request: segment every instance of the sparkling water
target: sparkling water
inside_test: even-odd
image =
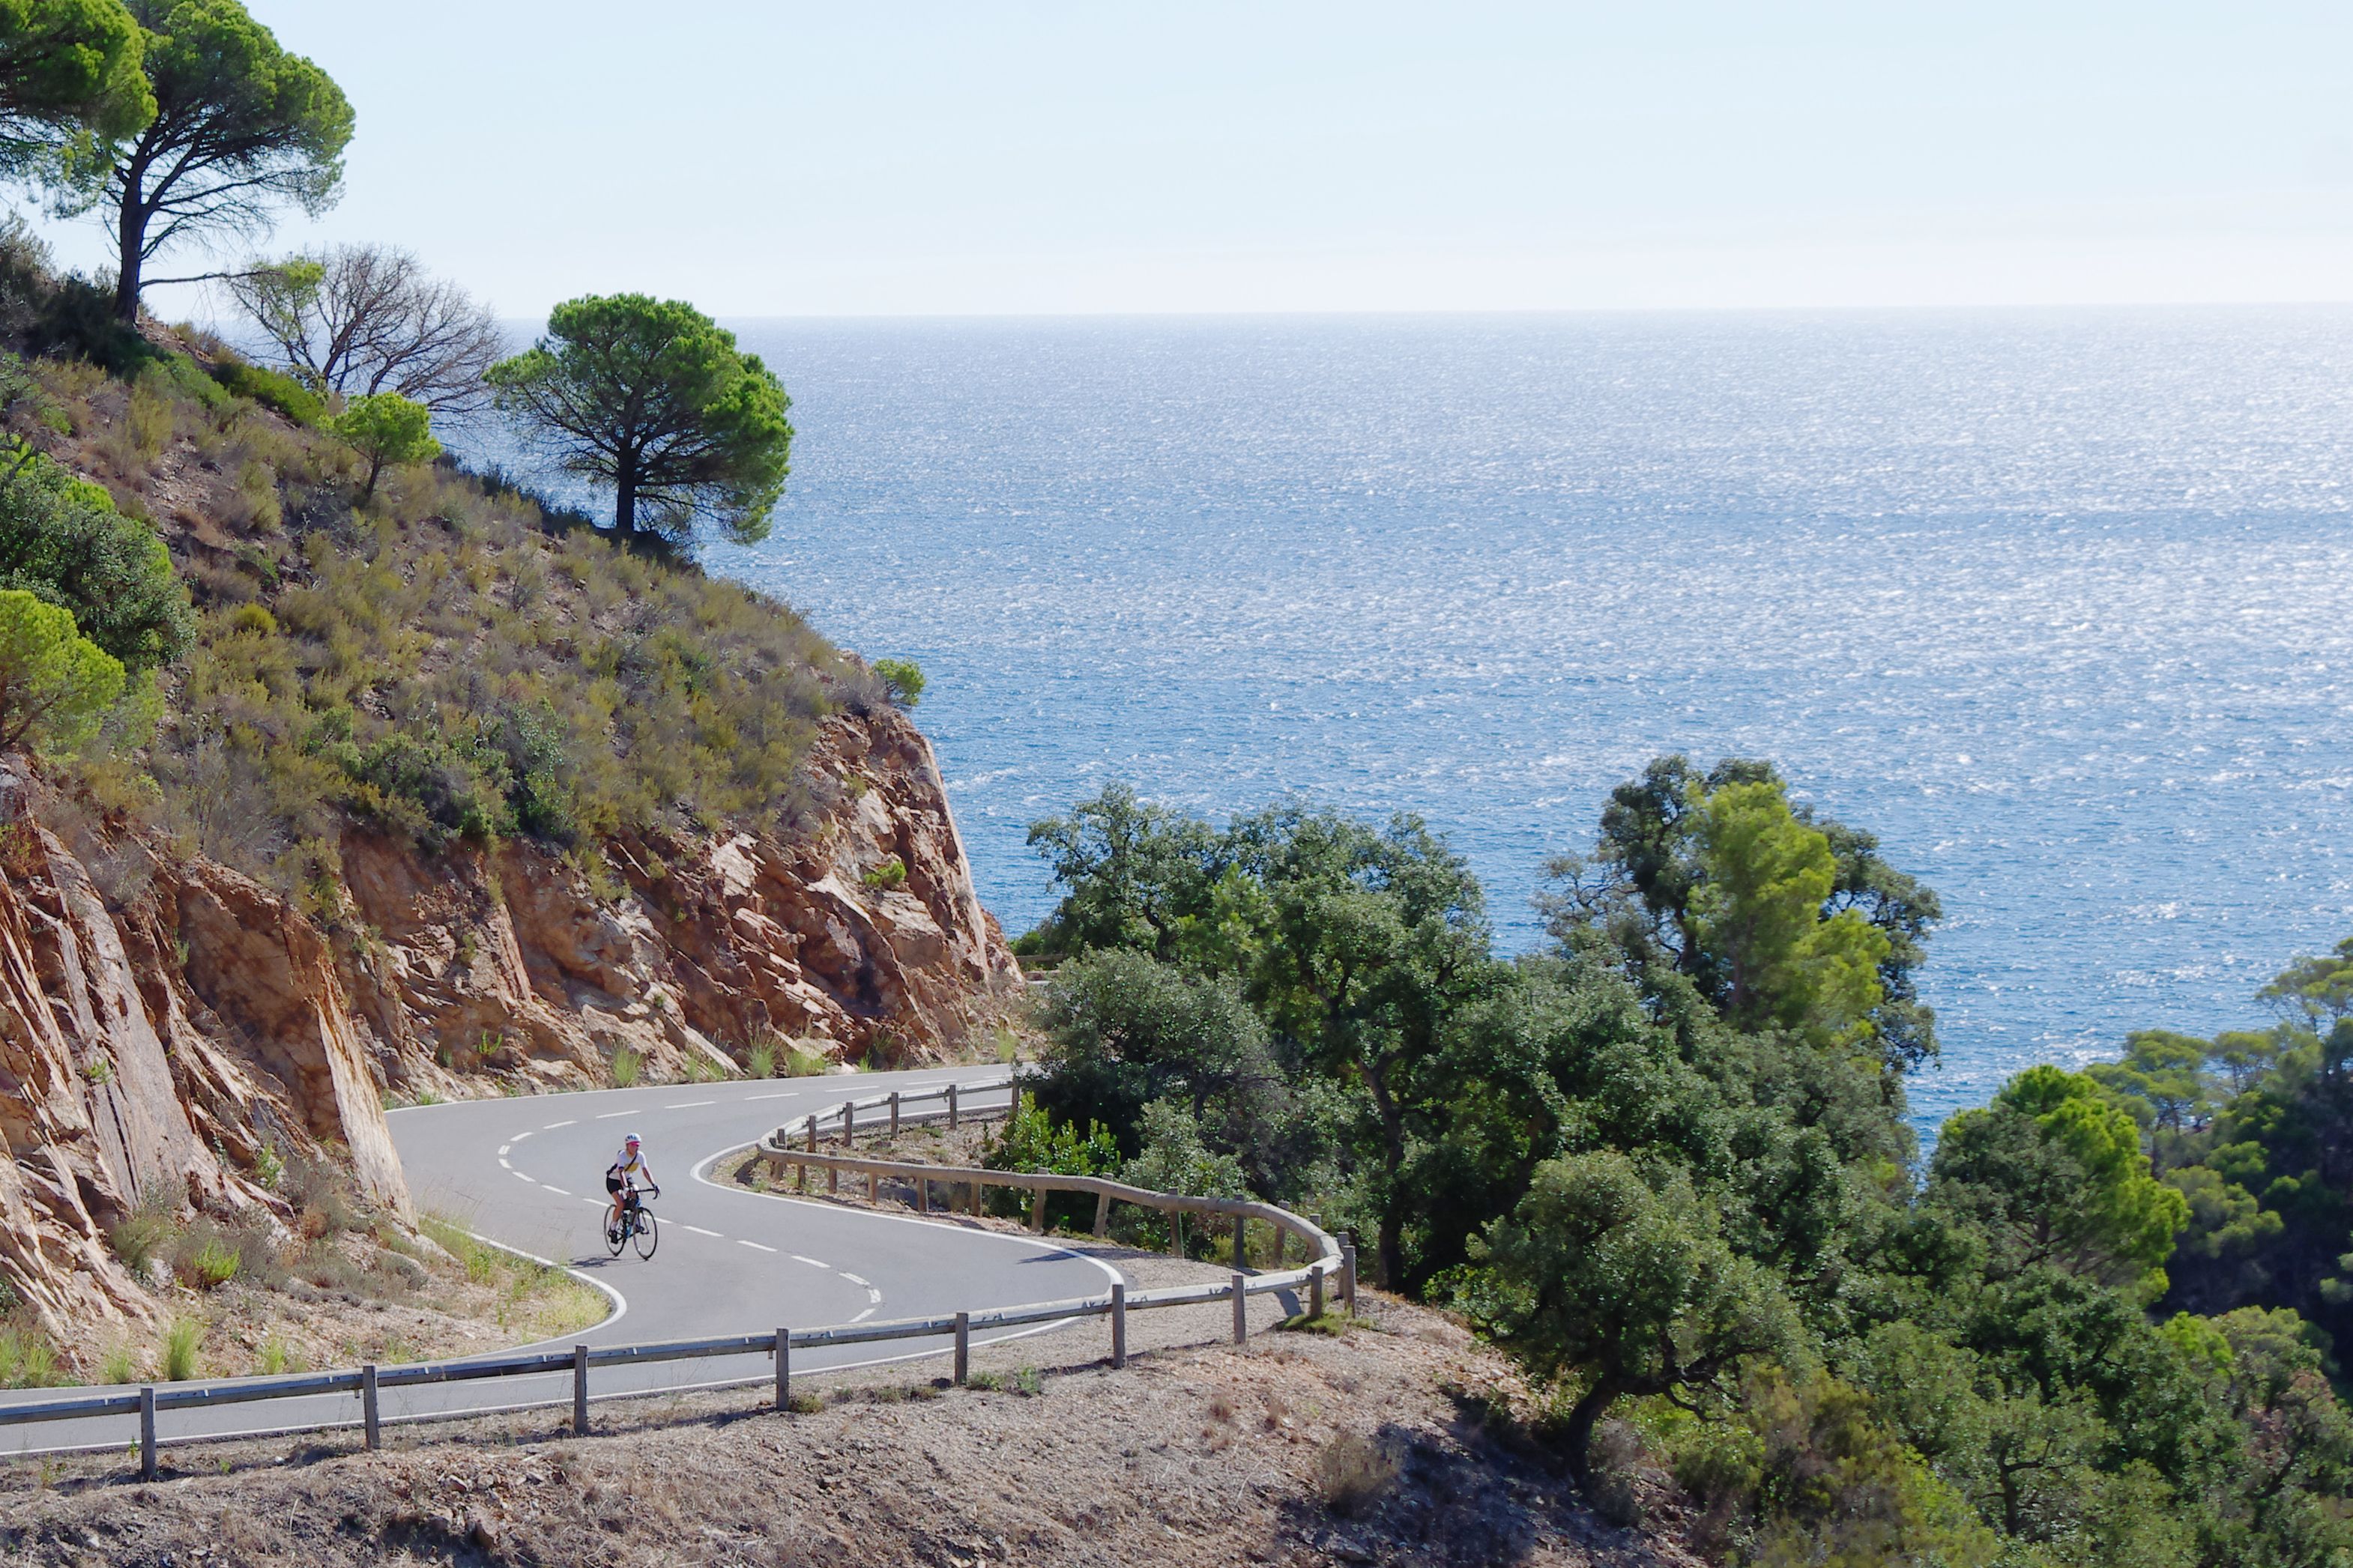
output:
[[[2288,957],[2353,931],[2349,472],[2353,451],[2353,310],[2253,310],[2066,313],[739,323],[796,396],[795,475],[768,542],[709,552],[709,564],[778,594],[866,655],[914,658],[931,680],[918,715],[937,746],[985,901],[1017,932],[1053,898],[1025,828],[1116,778],[1215,817],[1295,793],[1368,818],[1419,812],[1461,849],[1484,882],[1502,947],[1524,951],[1543,940],[1530,906],[1546,855],[1588,844],[1605,792],[1662,751],[1773,758],[1804,800],[1882,835],[1887,854],[1944,896],[1924,990],[1941,1015],[1946,1062],[1915,1089],[1923,1120],[1981,1099],[2022,1065],[2112,1053],[2130,1027],[2211,1029],[2260,1016],[2250,994]]]

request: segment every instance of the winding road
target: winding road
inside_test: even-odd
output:
[[[389,1121],[417,1207],[449,1216],[488,1240],[574,1269],[613,1298],[615,1314],[565,1342],[626,1344],[910,1318],[1101,1295],[1119,1275],[1108,1264],[1038,1239],[723,1187],[709,1179],[712,1164],[792,1119],[854,1096],[1002,1077],[1001,1068],[964,1068],[668,1086],[448,1103],[392,1111]],[[660,1247],[653,1259],[607,1257],[601,1234],[602,1175],[628,1131],[638,1133],[660,1189]],[[353,1396],[332,1394],[160,1415],[161,1440],[357,1423]],[[383,1408],[386,1421],[508,1408],[569,1398],[569,1373],[387,1389]],[[769,1358],[757,1355],[600,1369],[597,1397],[768,1377]],[[0,1453],[121,1447],[132,1424],[116,1417],[0,1427]],[[795,1373],[941,1353],[945,1340],[796,1350]],[[58,1396],[50,1389],[0,1395],[7,1403]],[[1002,1105],[1004,1089],[965,1102]]]

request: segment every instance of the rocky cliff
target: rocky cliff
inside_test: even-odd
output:
[[[0,761],[0,1286],[61,1342],[87,1341],[91,1326],[153,1316],[154,1299],[106,1247],[106,1234],[143,1202],[216,1214],[291,1213],[261,1178],[284,1160],[325,1154],[376,1205],[403,1213],[409,1200],[383,1113],[384,1100],[605,1084],[624,1050],[653,1079],[741,1070],[759,1041],[847,1058],[873,1051],[892,1059],[944,1054],[997,1015],[1019,981],[1000,931],[979,905],[928,743],[894,710],[829,720],[809,763],[824,809],[788,842],[741,833],[703,839],[640,836],[608,843],[602,875],[524,841],[424,854],[414,843],[351,826],[342,842],[342,885],[308,890],[311,914],[265,885],[142,831],[110,827],[46,785],[20,759]]]

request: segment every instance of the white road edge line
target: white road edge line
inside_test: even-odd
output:
[[[984,1237],[1088,1263],[1098,1268],[1110,1279],[1126,1286],[1128,1279],[1115,1266],[1094,1255],[1026,1237],[983,1229],[966,1230],[962,1234]],[[728,1187],[711,1180],[705,1172],[720,1161],[756,1146],[756,1141],[718,1151],[695,1165],[691,1172],[692,1179],[717,1191],[731,1192],[784,1204],[821,1208],[833,1213],[845,1212],[837,1205],[750,1189]],[[942,1223],[935,1218],[861,1210],[863,1217],[892,1223],[933,1226]]]
[[[547,1192],[559,1195],[573,1195],[568,1190],[556,1186],[552,1184],[542,1184]]]
[[[779,1249],[749,1239],[738,1238],[738,1244],[773,1254]]]

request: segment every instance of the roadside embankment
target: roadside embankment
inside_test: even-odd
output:
[[[346,1563],[882,1564],[1323,1563],[1684,1564],[1694,1562],[1670,1543],[1609,1526],[1577,1504],[1571,1487],[1494,1412],[1519,1393],[1505,1365],[1444,1318],[1367,1295],[1368,1321],[1344,1332],[1286,1331],[1214,1349],[1223,1309],[1154,1314],[1154,1336],[1124,1373],[1107,1369],[1093,1325],[976,1349],[973,1387],[943,1387],[936,1362],[885,1366],[806,1381],[793,1414],[773,1414],[755,1389],[596,1405],[592,1436],[571,1436],[559,1412],[533,1412],[392,1432],[382,1454],[358,1452],[358,1436],[259,1440],[185,1450],[158,1484],[123,1482],[120,1466],[97,1458],[0,1469],[0,1550],[26,1563],[235,1562],[258,1565]]]

